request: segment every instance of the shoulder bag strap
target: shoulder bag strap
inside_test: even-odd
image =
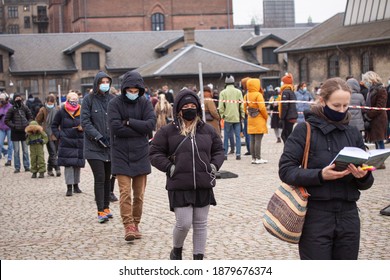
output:
[[[310,148],[311,132],[311,127],[309,123],[305,121],[307,129],[306,137],[306,141],[305,145],[304,154],[302,162],[302,166],[305,170],[307,168],[308,158]]]
[[[173,154],[170,155],[169,158],[173,157],[177,154],[176,153],[181,146],[188,137],[189,139],[189,135],[187,135],[178,145],[173,153]]]

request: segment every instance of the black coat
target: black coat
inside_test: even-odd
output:
[[[175,164],[175,170],[172,177],[167,176],[166,190],[185,190],[210,189],[215,186],[215,181],[211,173],[211,162],[218,169],[222,166],[224,159],[224,152],[222,142],[220,137],[212,126],[204,123],[203,121],[199,121],[194,138],[187,138],[176,152],[174,164]],[[168,172],[173,163],[168,157],[173,154],[180,143],[186,137],[181,134],[178,126],[177,113],[179,109],[177,105],[180,101],[183,95],[181,91],[175,99],[174,110],[175,121],[161,128],[155,135],[150,151],[151,164],[161,171]],[[201,106],[198,98],[196,96],[198,113],[201,117]],[[185,94],[193,94],[195,99],[195,93],[186,92]]]
[[[95,77],[93,91],[93,93],[86,95],[83,100],[81,112],[81,122],[84,132],[84,155],[85,159],[93,159],[105,161],[111,161],[110,152],[110,148],[105,148],[97,143],[98,139],[103,138],[110,140],[110,133],[108,123],[108,118],[107,113],[109,101],[115,97],[107,92],[103,94],[98,92],[98,84],[103,77],[111,79],[105,72],[99,72]]]
[[[85,167],[85,160],[83,156],[83,136],[85,134],[77,129],[80,125],[80,107],[75,113],[72,117],[63,106],[56,114],[51,127],[52,131],[55,136],[59,141],[58,156],[58,166],[73,167]]]
[[[32,114],[28,107],[23,104],[19,107],[15,105],[13,105],[7,112],[4,121],[7,126],[10,127],[11,131],[11,141],[24,141],[26,140],[26,136],[25,129],[29,124],[29,122],[34,119],[33,118]]]
[[[306,187],[309,194],[309,200],[331,200],[338,199],[348,201],[357,201],[360,196],[360,190],[365,190],[372,186],[374,179],[370,171],[366,177],[359,179],[354,178],[351,174],[336,180],[321,182],[319,174],[323,168],[330,164],[339,151],[346,146],[359,147],[365,149],[364,143],[361,135],[357,128],[347,125],[330,123],[310,112],[305,115],[305,119],[310,123],[312,133],[308,164],[308,169],[298,168],[301,164],[304,150],[306,135],[306,123],[299,123],[295,128],[285,143],[284,150],[279,162],[279,175],[281,180],[288,184],[297,185]]]
[[[284,121],[288,121],[292,122],[298,118],[298,112],[297,114],[296,104],[292,102],[285,102],[287,103],[282,103],[281,108],[280,119]],[[284,101],[295,101],[296,99],[295,93],[289,89],[285,89],[282,93],[281,100]]]
[[[142,78],[136,71],[126,72],[121,88],[121,95],[111,100],[108,106],[108,120],[111,133],[111,144],[112,174],[126,175],[132,177],[151,173],[151,167],[149,159],[149,151],[148,134],[152,132],[156,124],[156,117],[151,103],[143,96],[144,92],[144,86]],[[139,88],[139,93],[140,97],[134,101],[129,100],[125,94],[125,89],[130,87]]]

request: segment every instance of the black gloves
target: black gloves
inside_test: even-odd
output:
[[[108,148],[110,147],[110,143],[109,138],[103,137],[102,137],[98,139],[97,142],[100,146],[104,148]]]

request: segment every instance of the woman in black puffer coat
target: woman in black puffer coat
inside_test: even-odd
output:
[[[64,105],[56,114],[51,126],[52,131],[59,143],[58,154],[58,166],[65,166],[65,181],[67,185],[67,191],[66,196],[72,196],[72,185],[75,193],[82,193],[78,185],[80,181],[80,171],[85,165],[85,160],[83,154],[83,141],[84,135],[83,130],[80,124],[80,115],[81,107],[78,103],[78,95],[74,91],[67,94],[67,99]]]
[[[210,205],[216,205],[213,189],[216,183],[216,172],[222,165],[224,158],[224,152],[221,139],[212,126],[204,123],[201,119],[202,114],[200,101],[196,94],[192,91],[185,89],[176,96],[173,109],[174,121],[160,129],[155,136],[150,151],[151,164],[160,170],[167,173],[166,187],[168,194],[170,210],[175,212],[176,222],[173,232],[173,249],[170,255],[170,259],[182,259],[182,246],[189,230],[193,225],[193,236],[194,248],[193,255],[194,259],[203,259],[207,235],[207,219]]]

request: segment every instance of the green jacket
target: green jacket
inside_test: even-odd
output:
[[[218,109],[221,116],[225,122],[234,123],[239,123],[245,117],[244,108],[242,101],[243,101],[243,97],[242,92],[238,89],[233,86],[235,85],[227,85],[225,89],[220,92]],[[231,102],[226,102],[226,100],[239,101],[241,103]]]

